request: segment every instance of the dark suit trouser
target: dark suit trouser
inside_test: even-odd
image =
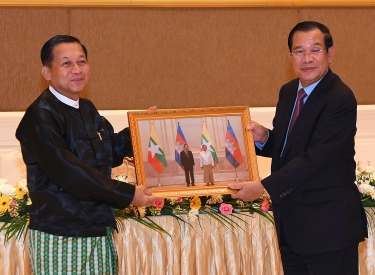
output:
[[[326,253],[309,255],[302,255],[294,253],[289,247],[282,233],[281,236],[280,249],[284,273],[284,275],[359,275],[358,260],[358,244],[355,244],[340,250]]]
[[[185,177],[187,185],[190,185],[190,179],[191,177],[191,183],[193,184],[195,183],[193,170],[194,168],[192,167],[190,168],[186,168],[184,169],[185,173]],[[190,177],[189,176],[190,174]]]

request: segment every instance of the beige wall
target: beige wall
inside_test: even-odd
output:
[[[39,56],[40,49],[44,42],[56,34],[70,34],[78,37],[88,47],[91,70],[91,81],[82,95],[92,100],[99,109],[143,109],[155,104],[162,108],[172,108],[241,105],[248,105],[252,107],[275,106],[280,86],[295,77],[287,53],[287,36],[291,28],[299,21],[308,20],[320,21],[329,27],[333,36],[336,52],[331,67],[355,93],[359,104],[375,104],[375,93],[371,90],[375,85],[374,69],[375,23],[375,7],[339,8],[157,8],[126,8],[10,7],[0,7],[0,57],[0,111],[24,111],[47,85],[40,75],[41,64]]]

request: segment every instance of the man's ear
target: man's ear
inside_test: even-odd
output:
[[[46,66],[43,66],[42,69],[42,74],[45,79],[49,81],[50,80],[51,80],[50,72],[50,68]]]
[[[287,52],[287,53],[290,59],[291,61],[293,56],[291,53],[289,50],[289,48]]]
[[[333,58],[334,52],[334,47],[333,46],[328,49],[328,54],[329,62],[331,62]]]

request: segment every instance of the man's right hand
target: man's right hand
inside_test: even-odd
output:
[[[261,125],[255,121],[251,121],[250,125],[247,128],[248,131],[252,131],[253,135],[253,138],[255,142],[259,142],[263,144],[267,141],[268,137],[268,129]]]
[[[248,182],[233,183],[229,183],[227,186],[233,190],[238,190],[238,192],[230,196],[234,199],[240,199],[246,202],[252,201],[262,197],[263,194],[265,189],[260,181],[246,181]]]
[[[149,107],[148,110],[155,111],[157,110],[157,105],[156,105]]]
[[[153,194],[142,185],[138,185],[140,186],[136,186],[135,195],[134,193],[133,202],[132,200],[131,204],[137,207],[149,206],[147,207],[149,207],[153,205],[153,202],[161,200],[163,200],[163,198],[157,196],[151,195]]]

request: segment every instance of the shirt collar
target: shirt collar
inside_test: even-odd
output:
[[[299,80],[298,92],[302,87],[307,95],[306,98],[307,100],[307,97],[311,94],[314,89],[319,83],[325,75],[323,77],[314,83],[308,86],[304,87],[302,85],[300,81]],[[327,69],[327,71],[326,74],[328,71]]]
[[[69,98],[63,95],[58,92],[51,86],[49,86],[49,89],[54,96],[63,103],[74,108],[78,109],[79,107],[79,99],[76,100],[76,101]]]

